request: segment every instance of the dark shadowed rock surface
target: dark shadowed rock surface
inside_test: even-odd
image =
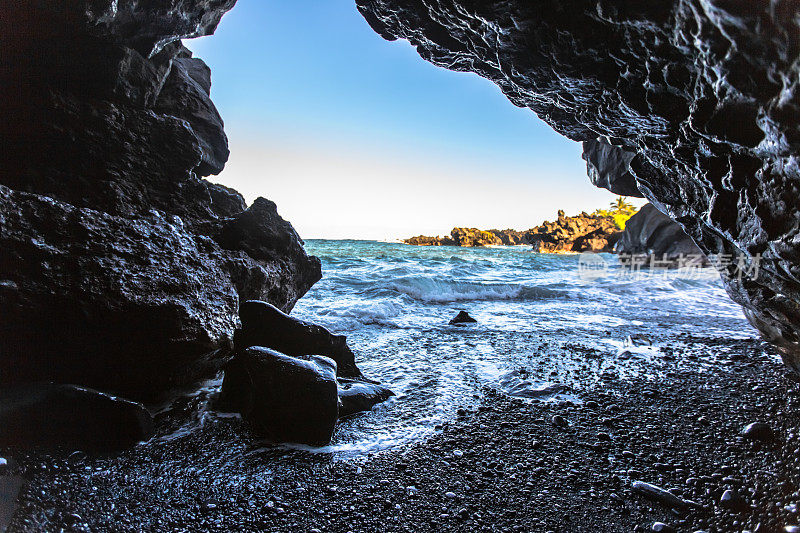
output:
[[[209,98],[211,85],[211,70],[201,59],[191,57],[191,52],[184,48],[173,59],[172,66],[156,101],[155,110],[167,114],[171,114],[190,123],[198,139],[201,152],[201,161],[196,170],[199,175],[217,174],[222,171],[229,156],[229,150],[222,119]]]
[[[704,254],[685,232],[681,226],[658,210],[651,204],[647,204],[627,221],[625,229],[615,248],[620,257],[620,261],[639,261],[646,265],[651,260],[663,263],[672,263],[676,266],[685,266],[691,263],[698,266],[707,265],[708,261]]]
[[[190,382],[215,369],[222,350],[229,346],[235,328],[238,297],[225,268],[224,255],[211,239],[194,235],[177,217],[156,213],[138,218],[125,218],[67,204],[43,196],[18,192],[0,186],[0,305],[0,350],[2,365],[0,384],[45,380],[79,383],[123,392],[139,397]]]
[[[151,415],[141,404],[118,398],[93,390],[71,385],[36,384],[0,389],[0,446],[29,448],[34,447],[75,449],[101,451],[119,450],[150,438],[153,432],[153,421]]]
[[[322,446],[330,442],[339,413],[338,409],[339,401],[336,377],[336,363],[331,359],[320,356],[311,356],[304,360],[282,354],[264,347],[251,347],[238,354],[233,363],[227,367],[222,395],[239,399],[229,406],[239,412],[251,425],[255,434],[277,443],[286,442]]]
[[[338,368],[337,374],[342,377],[361,377],[361,373],[356,366],[354,354],[347,344],[345,336],[331,334],[328,330],[321,326],[296,319],[287,315],[273,305],[263,301],[248,301],[241,304],[239,311],[243,328],[236,336],[237,351],[252,346],[264,346],[293,357],[301,357],[313,355],[324,356],[334,360]]]
[[[800,47],[795,2],[742,1],[709,3],[696,0],[653,2],[484,0],[478,1],[356,0],[360,10],[373,29],[387,39],[408,38],[424,59],[451,70],[475,72],[495,82],[515,105],[532,109],[558,132],[578,142],[598,139],[636,154],[629,164],[641,194],[678,222],[707,255],[740,255],[743,265],[725,267],[725,287],[767,339],[779,346],[788,365],[800,370],[800,249],[799,176],[796,155],[800,146],[800,113],[797,57]]]
[[[302,241],[269,200],[259,199],[248,209],[240,193],[201,178],[221,171],[229,155],[222,120],[209,97],[211,79],[208,67],[177,40],[212,33],[223,14],[235,4],[234,0],[173,0],[162,3],[125,1],[19,2],[5,7],[0,26],[0,97],[3,103],[0,138],[4,150],[0,182],[0,385],[40,379],[73,383],[149,398],[213,372],[229,354],[239,301],[256,298],[269,301],[286,312],[322,276],[319,260],[306,255]]]

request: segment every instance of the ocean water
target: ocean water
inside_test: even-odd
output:
[[[371,411],[340,423],[332,446],[319,450],[347,456],[379,451],[427,437],[442,423],[455,417],[459,408],[474,406],[489,389],[532,401],[579,401],[581,387],[601,386],[604,379],[627,379],[635,375],[655,379],[680,357],[681,347],[716,338],[757,338],[738,306],[728,298],[714,270],[631,272],[622,268],[611,254],[598,255],[606,269],[590,277],[581,268],[582,256],[539,254],[526,247],[463,248],[451,247],[417,247],[387,242],[310,240],[305,244],[309,253],[321,257],[324,277],[296,306],[291,315],[319,323],[336,333],[346,335],[364,374],[389,386],[397,396]],[[450,319],[463,309],[477,320],[477,324],[449,325]],[[706,356],[710,365],[720,351],[709,349]]]

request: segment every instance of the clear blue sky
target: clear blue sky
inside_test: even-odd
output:
[[[215,35],[185,43],[212,67],[212,96],[225,121],[233,155],[225,171],[212,179],[239,189],[250,202],[258,195],[275,200],[282,215],[293,223],[303,237],[394,239],[419,233],[443,234],[455,225],[527,228],[554,217],[559,208],[573,213],[607,205],[614,196],[589,185],[579,145],[556,134],[530,111],[514,107],[493,84],[472,74],[450,72],[423,61],[406,41],[387,42],[374,33],[357,11],[352,0],[241,0],[223,19]]]

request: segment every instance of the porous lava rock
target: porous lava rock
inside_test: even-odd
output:
[[[560,133],[578,142],[602,141],[626,160],[639,192],[660,210],[678,222],[707,255],[737,257],[722,269],[725,288],[763,335],[780,349],[786,363],[800,371],[800,170],[796,158],[800,147],[800,71],[797,60],[800,49],[800,35],[795,2],[675,0],[660,2],[625,2],[614,0],[356,0],[360,11],[376,32],[388,39],[407,38],[425,60],[452,70],[474,72],[495,82],[514,104],[530,109]]]
[[[278,215],[275,204],[260,198],[249,209],[240,193],[203,179],[222,170],[229,152],[221,118],[209,97],[211,82],[209,68],[182,45],[179,39],[209,34],[236,0],[170,0],[163,2],[71,0],[67,1],[9,2],[0,19],[0,99],[3,111],[0,134],[3,156],[0,165],[0,386],[40,380],[79,384],[140,398],[152,398],[217,369],[229,356],[240,301],[256,298],[269,301],[285,312],[322,276],[319,260],[307,255],[295,230]]]

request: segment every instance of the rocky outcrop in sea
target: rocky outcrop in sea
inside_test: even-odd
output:
[[[596,252],[610,252],[622,233],[612,217],[595,214],[582,213],[568,218],[563,211],[559,209],[557,218],[553,222],[545,221],[542,225],[523,231],[510,229],[500,230],[481,230],[474,228],[454,228],[449,236],[441,237],[418,236],[403,240],[406,244],[422,246],[457,246],[468,247],[502,245],[531,245],[537,251],[545,253]]]
[[[474,72],[495,82],[515,105],[533,110],[559,133],[584,144],[587,162],[599,169],[591,177],[596,184],[621,192],[634,186],[662,212],[678,222],[707,256],[736,256],[721,268],[726,289],[765,338],[780,348],[786,363],[800,371],[800,286],[798,185],[800,173],[795,162],[800,143],[800,114],[797,61],[800,39],[794,2],[649,2],[485,0],[481,1],[357,0],[360,11],[374,30],[387,39],[407,39],[425,60],[452,70]],[[612,163],[623,171],[605,172],[599,167]]]

